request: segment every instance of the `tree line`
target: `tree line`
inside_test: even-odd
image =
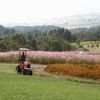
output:
[[[78,33],[73,35],[74,37],[75,42],[76,40],[83,41],[100,41],[100,30],[99,30],[95,32],[86,32]]]
[[[71,50],[75,48],[75,46],[74,48],[71,44],[70,46],[70,42],[72,42],[72,35],[70,31],[66,29],[62,28],[57,28],[59,29],[48,31],[50,32],[44,32],[36,33],[32,34],[32,32],[24,33],[16,32],[11,35],[10,33],[10,35],[6,35],[2,37],[1,35],[0,40],[0,51],[4,51],[17,50],[22,47],[24,47],[28,48],[32,50],[38,50],[53,51],[62,51]]]
[[[82,31],[74,34],[72,34],[72,32],[67,29],[62,28],[58,28],[51,30],[47,31],[43,31],[43,32],[39,30],[33,30],[26,32],[19,32],[14,29],[5,28],[2,26],[0,26],[0,51],[4,51],[17,50],[22,47],[24,47],[28,48],[32,50],[37,50],[54,51],[65,51],[76,50],[76,47],[70,44],[74,42],[89,41],[99,41],[100,39],[100,28],[96,29],[95,30],[95,31],[88,32],[84,31],[86,29],[82,29]]]

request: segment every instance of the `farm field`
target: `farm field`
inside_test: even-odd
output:
[[[1,62],[0,67],[0,100],[100,100],[100,84],[96,84],[82,83],[75,82],[67,80],[54,78],[55,77],[45,77],[37,75],[29,76],[17,75],[15,71],[15,68],[16,64],[2,64]],[[33,67],[37,67],[38,65],[33,65]],[[41,67],[43,67],[43,65],[39,65]]]
[[[80,45],[83,45],[84,48],[86,48],[91,52],[100,52],[100,41],[98,41],[99,48],[98,46],[97,48],[97,41],[91,41],[93,42],[89,41],[85,41],[87,42],[80,42]],[[72,45],[76,45],[76,43],[72,43]],[[93,47],[90,46],[94,45],[93,46]]]
[[[88,42],[81,42],[82,45],[85,45],[83,46],[89,50],[89,51],[94,52],[100,52],[100,43],[99,45],[100,41],[98,41],[99,47],[95,46],[97,45],[97,41],[94,42],[93,40],[91,44],[91,41],[86,41]],[[91,46],[91,45],[93,45],[92,49]],[[88,46],[89,46],[89,47],[88,48]]]

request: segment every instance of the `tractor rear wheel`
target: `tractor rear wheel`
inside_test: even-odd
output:
[[[27,70],[25,68],[23,71],[23,75],[27,75]]]
[[[24,69],[23,71],[23,75],[33,75],[33,74],[32,70],[28,69]]]
[[[32,73],[31,69],[29,75],[33,75],[33,71]]]

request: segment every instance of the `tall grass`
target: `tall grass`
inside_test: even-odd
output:
[[[80,64],[85,64],[83,63],[88,64],[100,64],[100,54],[87,52],[74,51],[68,52],[67,51],[63,52],[54,52],[46,51],[48,52],[44,51],[29,51],[28,53],[27,51],[28,58],[31,63],[46,64],[62,63],[64,64],[65,63]],[[13,52],[15,51],[11,52],[0,52],[0,62],[10,63],[14,63],[18,62],[18,51]]]
[[[54,63],[60,64],[64,64],[68,63],[73,64],[88,64],[92,65],[96,64],[100,64],[100,62],[99,61],[95,61],[92,59],[87,59],[89,60],[85,59],[76,58],[70,59],[61,58],[51,57],[29,57],[28,59],[31,63],[36,64],[56,64]],[[16,56],[0,56],[0,63],[18,63],[19,61],[18,60],[18,56],[14,57]]]
[[[61,63],[66,63],[66,60],[62,58],[58,58],[48,57],[30,57],[29,60],[31,63],[44,64],[48,64]]]
[[[18,61],[17,57],[11,56],[3,56],[1,57],[0,58],[0,63],[17,63]]]
[[[91,64],[91,65],[95,64],[99,64],[100,62],[95,62],[94,60],[80,59],[75,58],[73,59],[67,60],[69,59],[60,58],[46,57],[29,57],[28,59],[31,63],[36,64],[56,64],[54,63],[63,64],[67,63],[74,64]],[[8,56],[6,56],[2,57],[4,56],[0,57],[0,63],[18,63],[18,57]]]

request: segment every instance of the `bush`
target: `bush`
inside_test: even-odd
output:
[[[48,65],[45,69],[45,71],[49,72],[50,73],[55,73],[65,75],[70,75],[80,77],[90,78],[95,79],[100,79],[100,65],[95,65],[81,64],[74,65],[72,64],[50,64],[52,65]]]

